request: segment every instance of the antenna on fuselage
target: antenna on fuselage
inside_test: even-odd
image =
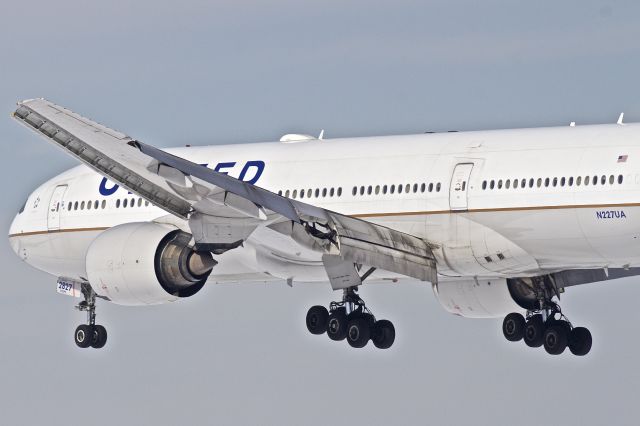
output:
[[[617,124],[620,125],[624,125],[623,120],[624,116],[624,112],[622,112],[619,117],[617,121]]]

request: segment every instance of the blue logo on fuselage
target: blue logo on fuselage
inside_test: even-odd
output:
[[[238,176],[239,180],[252,184],[257,183],[263,172],[265,167],[264,161],[256,160],[251,161],[247,161],[242,168]],[[99,193],[104,196],[108,196],[114,194],[119,189],[119,185],[110,182],[107,178],[103,178],[100,183],[99,188]],[[225,174],[231,173],[238,163],[236,162],[223,162],[217,164],[214,168],[215,171]],[[202,166],[208,167],[208,164],[202,164]]]

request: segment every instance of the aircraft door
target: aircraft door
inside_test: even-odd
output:
[[[67,185],[58,185],[54,190],[52,196],[50,200],[47,219],[47,224],[48,230],[60,230],[60,213],[62,209],[62,201],[65,193],[67,189]]]
[[[468,208],[468,193],[470,176],[473,168],[473,163],[462,163],[456,165],[453,173],[450,188],[450,209],[456,211],[466,211]]]

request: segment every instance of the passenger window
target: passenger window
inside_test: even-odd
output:
[[[84,210],[85,206],[85,201],[82,201],[81,204],[80,210]]]
[[[519,183],[518,179],[514,179],[513,184],[513,188],[516,189],[518,188],[519,184]]]
[[[606,184],[606,180],[607,180],[605,175],[602,175],[601,178],[601,184],[604,185]]]
[[[552,185],[553,183],[553,187],[556,187],[558,183],[558,181],[557,177],[554,177],[552,183],[553,181]]]
[[[494,189],[495,185],[495,181],[493,180],[491,180],[490,185],[490,189]]]
[[[141,207],[142,205],[142,198],[138,198],[138,202],[137,203],[138,207]]]
[[[498,182],[498,189],[501,189],[503,185],[503,182],[501,178]]]
[[[428,192],[433,192],[433,183],[429,183],[428,190]]]
[[[333,197],[334,195],[334,188],[332,187],[329,192],[330,197]]]
[[[72,202],[70,202],[69,201],[67,210],[70,211],[72,208]],[[24,211],[24,207],[23,207],[21,212]],[[26,204],[25,205],[26,207]]]
[[[377,196],[380,192],[380,185],[377,185],[375,188],[375,193]]]
[[[486,190],[487,186],[487,181],[485,181],[487,180],[483,181],[482,185],[482,189],[485,190]]]
[[[286,190],[285,193],[285,197],[288,198],[290,197],[290,190]]]
[[[119,208],[120,206],[120,199],[117,199],[116,202],[116,208]]]
[[[150,202],[147,200],[145,200],[145,206],[149,206]]]
[[[411,187],[411,185],[410,184],[406,184],[405,189],[405,193],[410,193]]]
[[[387,194],[388,189],[387,185],[383,185],[382,190],[383,194]]]
[[[372,194],[373,190],[372,186],[368,186],[367,190],[367,194],[370,195]]]
[[[352,191],[352,195],[355,196],[357,195],[357,187],[354,186]]]
[[[323,188],[322,191],[322,196],[323,198],[327,196],[327,188]]]
[[[609,184],[614,184],[615,180],[614,176],[612,175],[610,175],[609,180]]]
[[[597,176],[593,176],[592,180],[592,184],[595,185],[597,184],[598,180]]]
[[[280,196],[282,196],[282,191],[280,190],[276,193]]]
[[[422,183],[420,187],[421,194],[422,193],[424,193],[426,189],[426,184],[424,183]]]
[[[339,198],[342,194],[342,188],[340,187],[338,187],[337,191],[337,195]]]
[[[300,191],[300,199],[304,199],[305,195],[305,190],[303,189],[301,190]]]
[[[124,199],[123,204],[123,208],[126,208],[128,205],[128,199]]]
[[[395,190],[395,185],[391,185],[390,188],[390,193],[393,194],[394,194]]]
[[[436,192],[439,192],[441,188],[441,183],[438,182],[436,185]]]
[[[297,190],[293,190],[292,197],[294,199],[298,198],[297,197]]]
[[[401,184],[399,184],[397,189],[399,194],[402,193],[403,187],[403,185]]]
[[[526,186],[526,180],[524,177],[521,181],[521,188],[525,188]]]
[[[549,178],[545,178],[544,186],[547,187],[549,186],[550,180]]]
[[[102,200],[101,205],[101,209],[105,209],[106,207],[106,200]]]
[[[86,205],[87,209],[87,210],[91,210],[92,206],[92,202],[90,201],[88,201]]]
[[[573,177],[569,177],[568,184],[569,186],[573,186],[574,180],[574,178]]]
[[[508,189],[510,188],[510,179],[507,179],[505,183],[505,188]]]
[[[622,184],[623,182],[623,175],[619,175],[618,178],[618,184]]]
[[[413,192],[416,193],[418,192],[418,185],[417,183],[413,185]]]
[[[533,188],[534,184],[534,179],[532,178],[530,178],[529,183],[529,188]]]
[[[566,181],[565,177],[562,177],[560,181],[560,184],[563,188],[565,185]]]
[[[365,189],[364,185],[363,187],[362,185],[360,188],[360,194],[361,196],[364,195]]]
[[[542,185],[542,178],[538,178],[537,182],[537,186],[539,189]]]

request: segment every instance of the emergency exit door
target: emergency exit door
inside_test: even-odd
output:
[[[466,211],[468,208],[468,194],[470,177],[473,167],[473,163],[462,163],[456,165],[453,173],[450,188],[450,209],[456,211]]]
[[[55,188],[50,200],[48,212],[47,223],[48,230],[60,230],[60,213],[62,209],[62,204],[64,195],[67,189],[67,185],[60,185]]]

